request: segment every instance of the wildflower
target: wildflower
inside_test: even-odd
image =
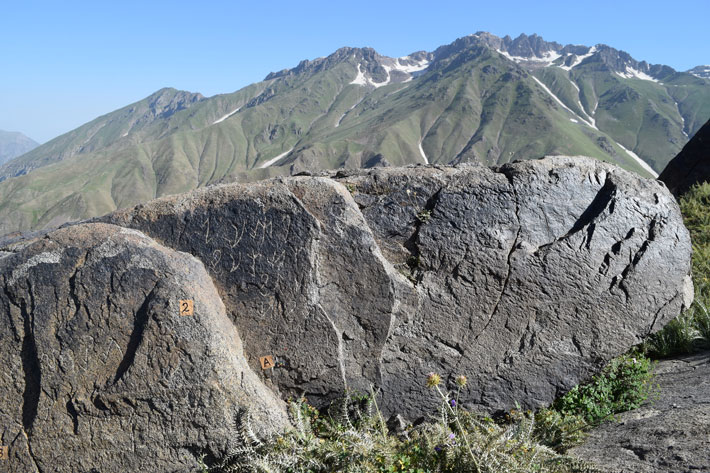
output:
[[[467,382],[467,380],[466,376],[462,375],[460,375],[456,377],[455,382],[458,385],[456,386],[462,387],[466,386]]]
[[[452,440],[456,439],[455,438],[455,434],[454,433],[450,433],[449,435],[449,439]]]
[[[433,372],[431,372],[430,374],[429,372],[426,382],[426,386],[429,387],[434,387],[439,385],[441,381],[441,376]]]
[[[452,408],[456,407],[456,401],[455,399],[451,399],[450,402],[450,404]]]

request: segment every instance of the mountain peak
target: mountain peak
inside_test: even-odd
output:
[[[699,65],[687,71],[689,73],[697,77],[705,79],[710,79],[710,65]]]
[[[328,69],[345,62],[355,67],[355,76],[350,84],[377,88],[388,84],[406,82],[422,72],[431,62],[433,55],[425,51],[418,51],[399,58],[393,58],[381,55],[374,49],[370,47],[342,47],[327,57],[301,61],[295,68],[269,73],[264,80],[269,80],[306,73],[315,73],[324,69]]]
[[[173,88],[165,87],[153,93],[145,99],[153,110],[160,114],[170,113],[171,114],[179,110],[186,108],[193,103],[201,101],[206,98],[200,93],[194,93]]]
[[[644,61],[637,61],[626,52],[604,44],[598,44],[591,47],[583,45],[562,45],[556,42],[549,42],[537,34],[528,35],[523,33],[514,39],[507,35],[501,38],[486,32],[479,32],[466,38],[467,43],[480,42],[497,51],[513,61],[529,69],[536,69],[542,67],[556,66],[568,71],[583,64],[595,63],[598,69],[617,74],[620,78],[633,78],[654,81],[660,80],[675,72],[671,67],[660,65],[651,65]],[[461,39],[451,44],[457,44]]]
[[[0,130],[0,165],[37,147],[39,144],[30,138],[19,132],[12,132]]]

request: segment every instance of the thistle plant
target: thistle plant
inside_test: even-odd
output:
[[[289,403],[289,412],[293,428],[285,434],[259,438],[251,427],[248,412],[242,410],[235,419],[234,448],[220,461],[204,471],[217,472],[300,472],[323,473],[336,471],[358,473],[418,473],[439,472],[443,473],[554,472],[598,472],[596,468],[539,443],[537,437],[538,428],[535,416],[530,413],[514,415],[506,425],[496,424],[491,418],[467,411],[459,402],[468,382],[463,374],[454,379],[455,390],[451,392],[443,389],[441,376],[431,372],[424,382],[441,401],[437,416],[432,421],[415,427],[409,425],[405,435],[394,435],[389,432],[377,401],[379,394],[373,387],[367,396],[358,396],[348,393],[323,414],[301,399]]]

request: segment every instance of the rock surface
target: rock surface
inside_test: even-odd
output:
[[[9,445],[11,471],[192,471],[200,454],[218,458],[233,447],[235,411],[250,406],[258,429],[279,429],[287,423],[281,398],[304,394],[315,404],[325,404],[347,389],[367,391],[372,383],[383,389],[382,410],[412,419],[429,412],[438,404],[423,382],[428,372],[439,372],[449,384],[457,374],[467,374],[470,384],[459,400],[466,407],[494,409],[545,404],[589,376],[608,359],[623,352],[676,315],[690,302],[690,241],[673,196],[661,185],[591,159],[557,157],[489,169],[480,166],[385,168],[326,176],[308,176],[207,188],[151,202],[104,217],[102,222],[76,224],[47,234],[15,239],[0,251],[0,363],[6,368],[0,380],[1,445]],[[194,316],[179,316],[182,299],[194,300]],[[262,370],[262,360],[269,355],[275,366]]]
[[[608,422],[595,429],[583,445],[572,450],[573,455],[593,461],[610,471],[621,471],[625,473],[685,473],[710,471],[710,351],[699,354],[660,362],[655,370],[659,391],[658,398],[648,402],[640,408],[620,415],[619,422]]]
[[[684,147],[678,155],[670,161],[658,178],[665,183],[671,192],[677,195],[681,195],[697,183],[701,183],[710,181],[710,121],[708,121],[693,137]]]
[[[283,403],[269,391],[246,364],[239,334],[226,315],[224,306],[202,263],[193,257],[164,247],[137,231],[104,224],[82,224],[52,232],[42,238],[17,243],[0,255],[0,366],[4,367],[0,382],[0,445],[9,446],[10,460],[0,463],[1,471],[36,472],[139,471],[143,472],[196,471],[199,455],[219,456],[232,447],[234,412],[250,405],[258,427],[280,429],[287,423]],[[193,299],[194,316],[179,316],[180,300]]]
[[[591,375],[599,366],[662,327],[693,299],[689,275],[691,246],[676,203],[664,186],[592,159],[555,157],[489,169],[481,166],[385,168],[339,174],[334,178],[302,177],[202,189],[114,213],[102,220],[140,230],[170,248],[191,253],[204,262],[242,338],[249,364],[281,396],[304,394],[316,405],[327,402],[346,388],[365,391],[371,383],[383,388],[383,407],[388,413],[399,412],[411,418],[431,410],[436,402],[422,382],[429,371],[440,372],[449,384],[459,372],[468,375],[471,383],[461,402],[490,409],[547,404],[557,396]],[[260,372],[259,358],[273,355],[277,368]]]

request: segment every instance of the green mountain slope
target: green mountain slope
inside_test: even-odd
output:
[[[101,214],[157,197],[229,180],[250,180],[311,170],[425,163],[481,162],[492,165],[551,154],[586,155],[614,163],[648,176],[662,169],[710,114],[710,81],[663,66],[650,66],[608,46],[563,46],[526,35],[514,40],[481,33],[460,39],[433,52],[420,52],[398,59],[383,57],[370,48],[341,48],[329,57],[300,63],[296,68],[271,74],[264,80],[233,93],[209,97],[165,88],[143,100],[99,118],[36,149],[0,169],[0,233],[44,227]]]

